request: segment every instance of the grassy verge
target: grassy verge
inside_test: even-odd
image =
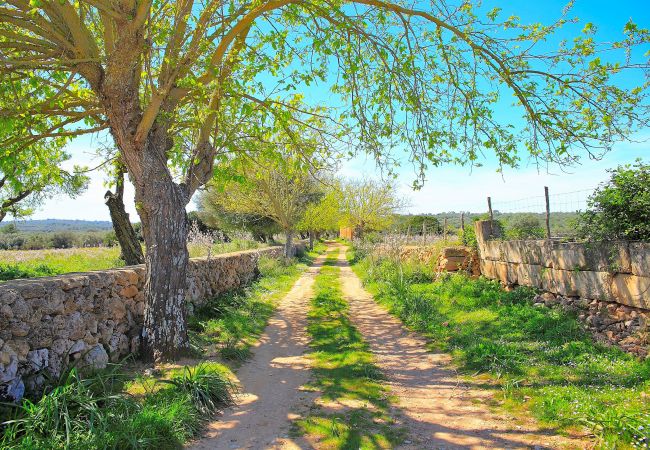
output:
[[[263,330],[277,300],[287,292],[305,266],[301,263],[265,258],[260,258],[261,277],[244,290],[218,297],[192,316],[190,322],[192,342],[204,358],[197,358],[197,363],[182,367],[164,366],[147,375],[137,372],[134,366],[115,366],[109,370],[81,376],[76,370],[72,370],[53,384],[40,399],[34,401],[24,400],[21,406],[1,411],[2,421],[10,420],[0,434],[0,449],[171,449],[180,448],[200,431],[204,423],[212,417],[213,413],[232,402],[235,391],[230,367],[214,361],[200,361],[217,353],[226,358],[240,360],[248,355],[248,349]],[[316,252],[305,256],[314,258]]]
[[[337,253],[328,256],[326,263],[315,282],[315,296],[312,301],[308,329],[311,339],[314,380],[308,387],[320,393],[320,397],[307,416],[295,422],[293,432],[306,436],[312,441],[318,441],[317,447],[323,449],[365,449],[392,448],[403,439],[403,431],[395,423],[389,412],[391,396],[382,382],[383,376],[373,362],[373,357],[359,332],[351,323],[348,316],[348,307],[341,294],[338,277],[339,269],[329,266],[335,261]]]
[[[246,359],[250,353],[250,349],[264,329],[275,308],[276,303],[285,295],[305,268],[306,259],[315,256],[320,249],[316,248],[314,253],[306,254],[301,262],[289,262],[279,259],[262,257],[259,262],[260,278],[244,289],[227,293],[213,299],[195,311],[189,320],[190,336],[193,347],[200,355],[209,356],[218,355],[225,359],[239,361]]]
[[[473,280],[461,275],[453,275],[435,282],[426,278],[427,269],[418,270],[387,260],[376,262],[365,260],[353,267],[379,302],[385,305],[409,326],[427,336],[435,349],[451,353],[462,371],[471,376],[481,375],[502,389],[499,404],[516,412],[528,410],[544,423],[561,428],[586,428],[595,435],[601,448],[647,448],[650,443],[650,360],[640,361],[622,351],[595,343],[573,315],[559,310],[535,307],[532,303],[533,291],[527,287],[506,292],[495,282],[484,279]]]
[[[215,363],[203,363],[195,366],[167,371],[157,377],[139,377],[133,381],[119,366],[83,377],[75,370],[70,371],[37,402],[23,401],[22,405],[9,411],[11,418],[5,425],[0,441],[0,447],[4,449],[170,449],[181,448],[183,443],[198,433],[205,421],[219,409],[233,401],[234,388],[230,380],[229,371],[225,366]],[[138,386],[136,394],[130,391]]]

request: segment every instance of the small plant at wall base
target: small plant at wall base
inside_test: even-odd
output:
[[[638,160],[633,164],[622,165],[615,169],[610,170],[610,179],[597,188],[589,198],[587,211],[580,215],[577,223],[579,235],[586,239],[603,241],[610,240],[633,240],[650,241],[650,165]]]

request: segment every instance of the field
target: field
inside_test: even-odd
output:
[[[86,248],[48,249],[40,250],[0,250],[0,282],[14,279],[56,275],[67,273],[109,269],[124,266],[124,262],[120,258],[120,247],[89,247]],[[234,240],[228,243],[215,244],[210,250],[211,255],[236,251],[260,248],[266,245],[252,241]],[[209,249],[205,246],[189,244],[190,257],[206,256]]]

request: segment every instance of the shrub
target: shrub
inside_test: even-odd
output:
[[[64,248],[72,248],[74,244],[74,235],[69,232],[63,232],[59,233],[55,233],[51,238],[52,247],[57,249]]]
[[[530,214],[529,214],[515,216],[510,222],[506,223],[505,234],[506,239],[541,239],[545,237],[545,231],[538,217],[537,216]]]
[[[610,180],[600,185],[588,199],[588,209],[578,217],[578,232],[581,237],[589,239],[602,241],[613,240],[635,240],[650,241],[650,165],[637,160],[634,164],[623,165],[610,171]]]

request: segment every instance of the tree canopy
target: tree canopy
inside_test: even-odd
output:
[[[494,154],[502,165],[518,165],[522,154],[566,165],[586,151],[594,155],[648,123],[647,56],[637,55],[638,47],[648,43],[650,33],[629,21],[619,42],[598,43],[595,26],[587,23],[574,40],[552,44],[556,31],[574,22],[565,15],[551,24],[524,24],[515,16],[503,17],[498,8],[487,10],[470,2],[444,1],[412,4],[404,1],[362,0],[177,1],[137,0],[6,0],[0,7],[0,57],[2,126],[9,134],[2,137],[0,148],[26,149],[44,139],[75,136],[109,129],[133,183],[146,246],[147,277],[144,337],[155,358],[170,356],[189,347],[183,302],[187,261],[185,208],[195,191],[215,175],[215,163],[260,144],[261,151],[281,157],[283,147],[307,131],[326,148],[370,154],[378,164],[391,168],[399,162],[396,152],[406,150],[422,181],[427,166],[448,163],[476,164],[486,151]],[[502,120],[496,110],[512,102],[522,120]],[[29,87],[25,92],[3,88],[8,83],[26,80]],[[631,74],[625,85],[619,82],[623,70]],[[273,138],[282,131],[283,141]]]

